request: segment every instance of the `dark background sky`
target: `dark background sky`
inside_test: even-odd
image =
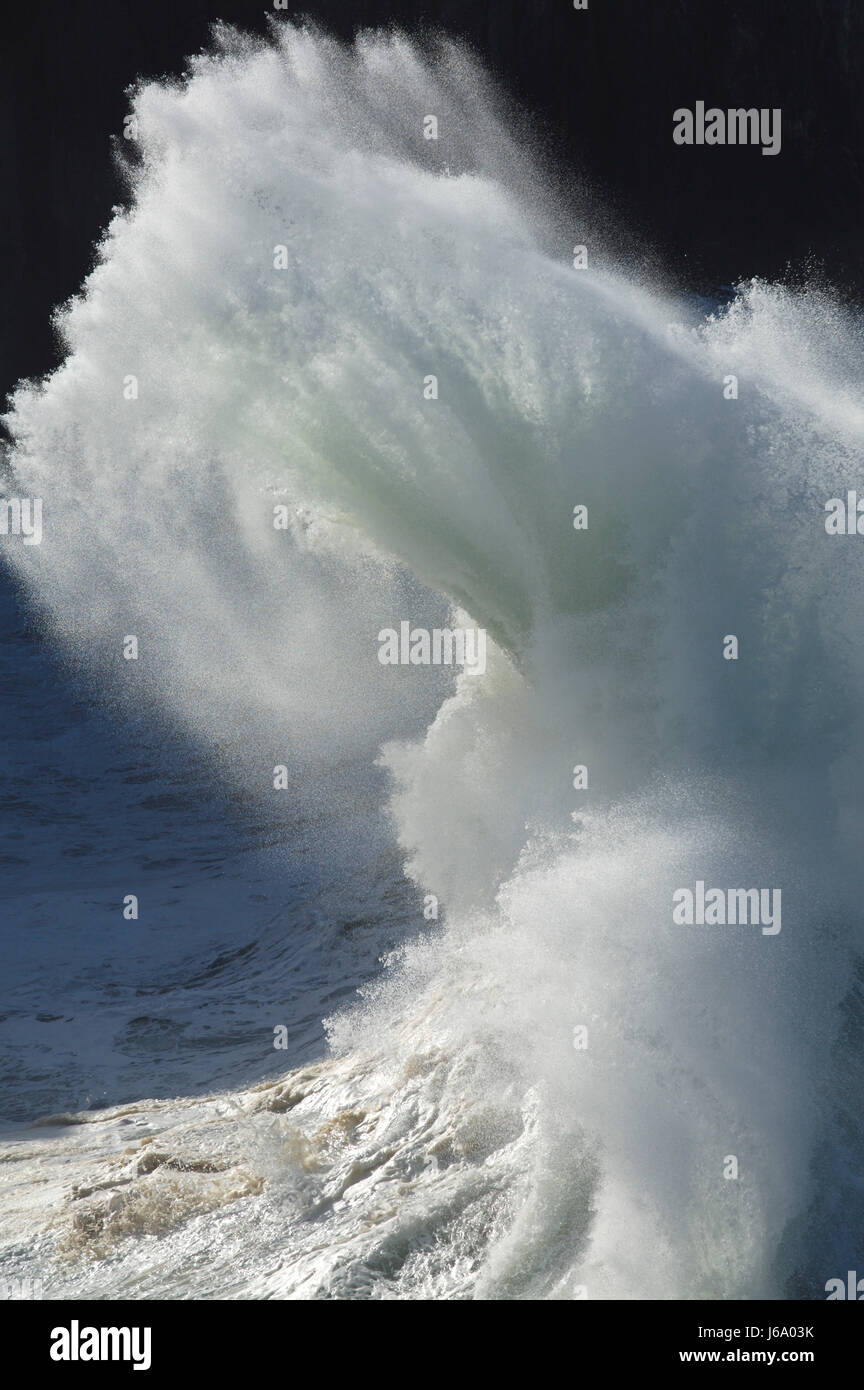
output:
[[[864,301],[864,0],[589,0],[589,11],[575,12],[571,0],[317,0],[291,7],[288,16],[307,15],[346,36],[359,26],[394,23],[414,31],[424,24],[468,37],[517,99],[556,132],[564,165],[583,172],[599,185],[631,228],[658,247],[675,281],[702,289],[754,274],[778,277],[812,261],[834,283]],[[68,0],[57,6],[20,5],[4,17],[0,85],[0,265],[3,324],[0,336],[0,393],[5,394],[19,377],[44,372],[57,360],[49,311],[78,287],[91,262],[93,242],[122,193],[110,146],[128,109],[124,90],[136,77],[181,72],[184,57],[206,45],[209,25],[219,18],[261,31],[271,11],[259,0]],[[680,148],[671,141],[671,111],[700,99],[719,106],[782,107],[783,151],[773,159],[752,148]]]

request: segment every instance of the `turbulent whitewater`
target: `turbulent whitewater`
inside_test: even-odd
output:
[[[589,203],[562,200],[527,133],[471,57],[448,43],[423,52],[399,35],[367,35],[353,49],[285,24],[265,44],[224,31],[182,82],[145,84],[134,94],[129,208],[117,210],[81,294],[58,315],[66,360],[47,381],[21,385],[12,406],[8,494],[44,499],[43,543],[3,547],[48,640],[116,723],[170,728],[225,792],[283,823],[277,860],[258,845],[222,847],[236,884],[257,887],[312,860],[329,884],[303,946],[287,910],[257,924],[249,940],[274,966],[246,976],[230,945],[250,930],[252,899],[183,898],[198,956],[219,920],[219,971],[207,985],[206,1016],[217,1035],[276,971],[280,996],[256,1027],[241,1087],[206,1041],[173,1084],[131,1061],[102,1108],[83,1109],[75,1094],[22,1116],[3,1138],[4,1278],[41,1278],[52,1296],[344,1299],[811,1298],[861,1258],[861,782],[864,655],[860,537],[826,534],[824,502],[862,484],[862,318],[818,291],[749,283],[723,312],[649,286],[610,257]],[[450,620],[487,629],[490,657],[483,677],[378,663],[378,632],[405,620],[430,629]],[[783,931],[675,925],[671,894],[696,882],[783,889]],[[82,920],[76,952],[141,953],[140,977],[180,948],[168,926],[119,922],[131,872],[104,869],[114,930]],[[379,967],[358,970],[346,925],[361,921],[383,956]],[[327,1048],[294,1016],[307,983],[326,1016]],[[187,773],[191,825],[229,815]],[[159,827],[159,802],[130,829],[129,860]],[[293,1023],[291,1049],[275,1073],[272,1027]],[[46,914],[26,936],[33,961],[50,949]],[[182,842],[161,887],[184,880]],[[739,660],[723,660],[726,635],[738,636]],[[288,767],[289,791],[272,790],[278,764]],[[122,659],[128,634],[139,638],[138,661]],[[573,246],[588,246],[588,268],[574,268]]]

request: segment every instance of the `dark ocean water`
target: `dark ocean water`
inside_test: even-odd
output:
[[[412,904],[396,853],[384,835],[364,834],[362,852],[331,823],[328,837],[292,812],[290,795],[248,796],[226,784],[215,761],[152,710],[110,707],[62,659],[6,573],[0,579],[0,723],[3,739],[0,815],[0,925],[3,961],[0,1007],[0,1117],[23,1122],[51,1112],[96,1108],[142,1097],[189,1093],[249,1081],[315,1056],[324,1048],[321,1018],[375,971],[378,955],[392,944]],[[124,918],[124,899],[132,893],[139,899],[138,920]],[[274,1026],[288,1027],[288,1050],[273,1049]]]

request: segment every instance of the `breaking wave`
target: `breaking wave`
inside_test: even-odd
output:
[[[225,781],[268,794],[275,764],[288,767],[291,806],[314,818],[324,853],[360,780],[371,817],[384,796],[393,836],[426,907],[356,1002],[328,1019],[329,1056],[276,1080],[209,1100],[148,1102],[88,1120],[112,1136],[136,1114],[156,1160],[80,1148],[102,1174],[57,1245],[69,1287],[98,1296],[493,1299],[818,1297],[826,1279],[855,1265],[850,1236],[861,1214],[860,993],[855,993],[861,937],[862,575],[857,539],[826,534],[825,502],[860,484],[862,319],[821,292],[749,283],[722,312],[643,283],[594,247],[590,205],[561,206],[535,147],[472,57],[448,42],[423,50],[399,35],[365,35],[352,49],[286,23],[265,44],[223,29],[183,82],[144,84],[135,95],[130,207],[115,214],[82,292],[57,318],[67,357],[50,379],[20,386],[9,418],[13,487],[44,502],[44,540],[7,551],[52,636],[117,709],[151,707],[215,756]],[[483,676],[378,662],[378,632],[403,620],[428,628],[461,621],[488,629],[491,655]],[[782,889],[782,930],[675,924],[671,894],[697,882]],[[43,1164],[63,1153],[64,1132],[44,1141]],[[122,659],[127,635],[138,636],[138,661]]]

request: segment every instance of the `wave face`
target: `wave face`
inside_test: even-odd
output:
[[[490,81],[458,46],[424,54],[401,36],[366,36],[348,51],[319,34],[280,24],[267,45],[224,31],[183,82],[139,89],[131,209],[116,213],[82,293],[58,316],[67,360],[49,380],[20,388],[10,418],[17,492],[44,498],[44,542],[7,551],[56,638],[113,701],[152,706],[218,758],[224,780],[260,790],[277,762],[289,765],[292,805],[313,816],[322,845],[345,834],[345,790],[383,766],[389,819],[412,880],[442,904],[439,922],[405,921],[406,940],[356,1002],[329,1019],[329,1058],[194,1117],[202,1153],[227,1113],[267,1182],[230,1188],[232,1225],[206,1226],[224,1199],[174,1201],[149,1227],[147,1201],[120,1232],[105,1274],[79,1273],[79,1288],[145,1293],[154,1272],[163,1295],[495,1299],[820,1297],[826,1279],[855,1266],[851,1235],[861,1215],[860,996],[854,993],[861,935],[862,575],[857,538],[826,535],[824,502],[860,484],[862,319],[820,293],[752,283],[710,317],[610,265],[571,266],[573,243],[592,245],[590,208],[563,209]],[[491,654],[483,677],[379,665],[377,632],[404,619],[432,629],[451,612],[489,629]],[[783,930],[675,925],[671,894],[694,883],[781,888]],[[139,661],[122,661],[124,635],[139,636]],[[134,1237],[143,1229],[160,1236],[143,1259]],[[722,659],[726,635],[739,637],[739,660]],[[288,507],[289,530],[273,528],[274,505]],[[574,506],[588,506],[588,530],[573,529]],[[588,767],[588,788],[573,789],[573,765]],[[422,136],[428,114],[438,118],[439,140]]]

